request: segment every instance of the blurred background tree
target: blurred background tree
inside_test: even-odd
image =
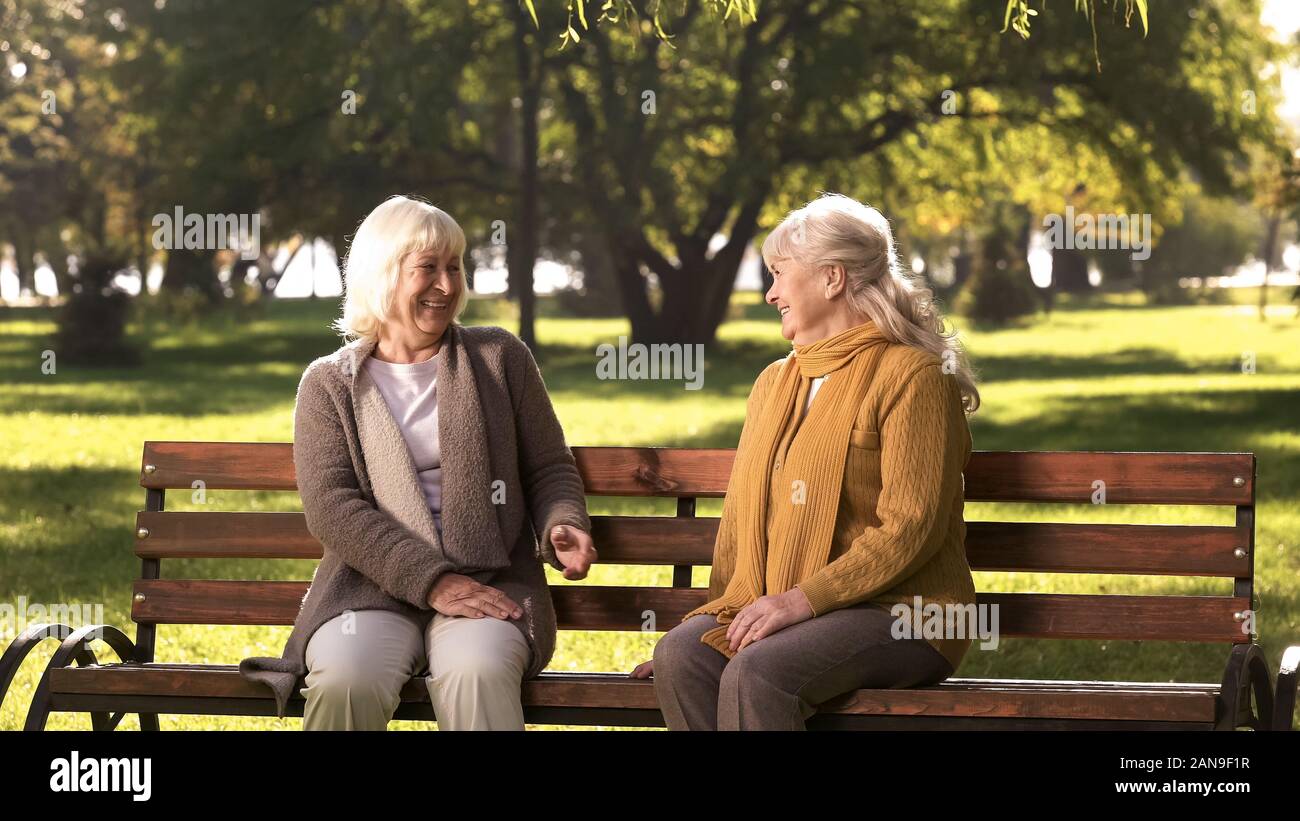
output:
[[[1098,7],[1035,16],[1029,40],[999,33],[1025,11],[971,0],[926,3],[814,1],[643,3],[412,2],[375,4],[358,0],[255,2],[124,0],[0,0],[8,71],[0,81],[0,240],[11,242],[22,291],[30,293],[35,259],[49,261],[64,293],[76,291],[65,260],[94,252],[123,260],[142,279],[155,263],[166,267],[155,311],[207,311],[273,291],[288,253],[314,253],[314,237],[325,237],[340,255],[360,218],[390,193],[420,194],[451,211],[468,233],[471,265],[506,265],[522,338],[533,342],[533,266],[540,258],[568,262],[581,272],[581,292],[565,297],[568,308],[626,315],[637,340],[712,343],[729,307],[739,265],[766,229],[821,190],[841,190],[879,205],[895,222],[906,259],[949,299],[994,257],[999,275],[974,278],[992,297],[969,301],[1005,312],[1033,309],[1022,257],[1042,218],[1065,210],[1153,214],[1156,239],[1180,223],[1183,204],[1193,195],[1250,200],[1252,157],[1289,157],[1290,143],[1275,117],[1278,81],[1263,70],[1288,52],[1261,25],[1258,3],[1198,2],[1149,26],[1127,26],[1137,2],[1102,3],[1116,18],[1100,72],[1095,64]],[[262,255],[252,262],[214,251],[154,248],[151,219],[180,205],[189,213],[259,215]],[[1055,248],[1053,282],[1040,296],[1091,289],[1090,265],[1127,273],[1113,255]],[[931,265],[954,272],[947,286],[931,275]]]

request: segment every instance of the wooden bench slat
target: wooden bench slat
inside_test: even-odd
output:
[[[1146,596],[1010,593],[980,593],[977,598],[981,605],[997,605],[1000,636],[1011,637],[1234,642],[1248,642],[1233,614],[1249,607],[1246,599],[1222,596]],[[309,583],[296,581],[160,580],[136,580],[133,591],[145,598],[133,602],[132,617],[136,622],[155,623],[249,625],[285,625],[293,622]],[[704,588],[667,588],[570,585],[551,587],[559,629],[631,631],[665,631],[680,622],[685,613],[707,600]]]
[[[1206,526],[996,522],[970,522],[967,528],[967,556],[973,570],[1021,572],[1067,572],[1234,577],[1249,575],[1250,556],[1235,557],[1235,549],[1249,549],[1249,531],[1232,527]],[[141,512],[137,514],[137,529],[147,529],[148,537],[136,539],[136,555],[142,558],[259,558],[320,559],[322,547],[309,533],[302,513],[234,512]],[[604,564],[710,566],[718,522],[715,517],[593,516],[593,538]]]
[[[965,473],[965,500],[974,501],[1092,503],[1095,481],[1104,482],[1106,504],[1233,505],[1252,504],[1254,491],[1255,457],[1249,453],[1073,452],[1003,452],[981,451],[973,453]]]
[[[965,498],[969,501],[998,501],[1091,503],[1096,480],[1105,482],[1107,504],[1246,505],[1254,501],[1254,455],[1244,453],[1006,452],[975,451],[965,472]],[[573,452],[589,495],[602,496],[723,497],[734,457],[733,449],[626,447],[573,447]],[[207,489],[296,490],[291,443],[145,442],[140,484],[148,488],[189,488],[201,480]]]
[[[1249,600],[1243,597],[1212,596],[1117,595],[1014,593],[979,593],[976,598],[980,605],[999,605],[999,633],[1004,637],[1107,640],[1128,640],[1249,643],[1250,636],[1241,632],[1241,623],[1233,616],[1249,608]]]
[[[1061,682],[1011,682],[996,680],[950,679],[932,687],[884,690],[856,690],[822,704],[819,713],[847,715],[915,715],[1213,722],[1218,685],[1163,685],[1159,683],[1097,682],[1064,689]],[[54,693],[129,696],[181,696],[197,698],[270,698],[264,687],[241,678],[235,665],[183,666],[160,664],[60,668],[51,672],[50,685]],[[620,673],[548,673],[523,683],[522,699],[524,706],[658,710],[652,680],[637,680]],[[407,682],[402,691],[402,701],[427,702],[428,690],[418,677]]]
[[[673,448],[574,447],[575,460],[589,495],[721,497],[725,494],[733,456],[731,449]],[[145,488],[191,488],[196,480],[211,490],[296,490],[296,482],[291,443],[173,442],[145,442],[140,481]]]
[[[304,515],[299,512],[222,512],[212,511],[157,512],[139,511],[136,517],[135,554],[141,558],[250,558],[273,559],[321,559],[322,546],[308,531]],[[149,532],[147,536],[140,537],[141,527]]]
[[[201,481],[205,490],[297,490],[296,475],[292,457],[292,444],[287,442],[267,443],[146,441],[143,446],[140,486],[154,489],[193,488],[196,481]]]
[[[973,570],[984,571],[1235,577],[1249,576],[1251,564],[1248,552],[1239,558],[1235,554],[1236,549],[1250,550],[1250,529],[1224,526],[1101,524],[1030,522],[968,522],[965,542],[969,564]]]
[[[132,617],[137,623],[236,625],[288,625],[293,623],[310,582],[302,581],[159,580],[135,580],[133,593],[145,596],[143,601],[133,600]],[[639,631],[648,618],[644,613],[652,611],[660,630],[667,630],[692,609],[705,601],[703,588],[605,587],[590,585],[551,588],[559,629]]]
[[[216,512],[200,511],[156,512],[142,511],[137,514],[136,527],[147,529],[148,535],[135,541],[135,554],[142,558],[255,558],[320,559],[323,548],[308,530],[302,512]],[[592,516],[592,534],[603,564],[662,565],[672,564],[711,565],[718,519],[710,517],[637,516]]]
[[[734,449],[633,447],[574,447],[572,450],[587,493],[594,496],[721,497],[725,495],[734,457]]]
[[[946,689],[942,683],[938,687],[855,691],[825,702],[819,711],[840,715],[902,715],[917,716],[1088,719],[1213,722],[1215,718],[1215,695],[1204,693],[1131,692],[1088,691],[1069,693],[1055,691],[997,690],[983,691]]]

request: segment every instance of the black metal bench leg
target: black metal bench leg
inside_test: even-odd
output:
[[[52,670],[68,666],[74,662],[81,667],[98,663],[90,647],[91,640],[101,639],[112,648],[123,662],[135,661],[136,648],[133,642],[121,631],[109,625],[94,625],[78,629],[65,636],[59,648],[55,651],[42,675],[29,710],[24,729],[30,731],[44,730],[51,708],[50,677]],[[121,718],[113,720],[108,712],[91,711],[92,728],[96,730],[109,730],[116,727]],[[66,630],[66,626],[58,625]]]
[[[24,729],[28,731],[39,731],[44,729],[50,712],[51,697],[49,691],[47,668],[31,704]],[[109,731],[110,714],[104,711],[90,711],[92,731]],[[85,666],[98,664],[95,656],[86,643],[77,645],[78,652],[74,655],[78,665]]]
[[[39,623],[31,625],[13,640],[0,658],[0,705],[2,705],[5,697],[21,664],[32,650],[47,638],[55,638],[62,641],[74,631],[72,627],[62,624]]]
[[[1235,730],[1241,726],[1257,730],[1271,730],[1271,717],[1274,712],[1273,690],[1263,648],[1256,643],[1234,646],[1227,663],[1220,691],[1221,714],[1214,729],[1225,730]],[[1252,710],[1252,693],[1254,706]]]

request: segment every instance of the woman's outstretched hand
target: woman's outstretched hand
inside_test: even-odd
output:
[[[563,575],[567,580],[579,580],[585,578],[590,567],[597,559],[597,553],[590,535],[579,528],[568,525],[557,525],[551,529],[550,539],[557,559],[565,568]]]
[[[463,616],[471,618],[493,617],[501,619],[519,619],[523,614],[521,607],[499,589],[480,583],[469,576],[448,572],[438,577],[430,591],[428,598],[429,605],[438,612],[448,616]]]
[[[653,678],[653,659],[638,664],[629,674],[630,677],[640,679]]]

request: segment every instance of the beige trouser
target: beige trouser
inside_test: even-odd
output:
[[[425,681],[440,729],[524,730],[520,683],[531,651],[519,628],[495,617],[472,618],[435,614],[422,638],[419,625],[401,614],[383,610],[361,610],[343,614],[325,623],[314,633],[304,653],[307,667],[303,729],[384,730],[399,704],[401,690],[411,677],[427,673]]]

